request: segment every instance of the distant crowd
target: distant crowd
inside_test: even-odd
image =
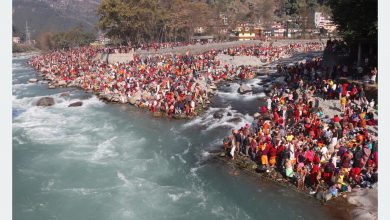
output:
[[[127,63],[115,63],[111,64],[104,60],[96,59],[96,55],[103,50],[112,50],[113,48],[94,49],[88,48],[79,48],[66,51],[57,51],[34,57],[28,62],[35,68],[43,73],[51,79],[53,83],[69,85],[79,87],[85,90],[101,94],[116,96],[123,103],[130,103],[143,108],[147,108],[153,113],[158,112],[171,117],[177,115],[191,117],[196,114],[196,110],[205,107],[210,97],[210,87],[214,87],[213,83],[220,80],[246,79],[256,77],[255,66],[236,66],[222,65],[216,57],[221,51],[212,50],[198,55],[185,54],[181,55],[156,55],[143,58],[136,55],[133,60]],[[298,46],[292,43],[290,46],[272,47],[276,51],[282,52]],[[236,53],[242,53],[248,49],[243,46],[235,49]],[[259,46],[261,53],[266,49]],[[307,48],[311,48],[311,44],[307,44]],[[123,51],[127,48],[118,48]],[[269,52],[267,56],[273,56]]]

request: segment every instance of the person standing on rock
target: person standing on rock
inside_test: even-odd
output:
[[[340,98],[341,112],[345,112],[345,108],[347,103],[347,99],[346,96],[343,96]]]
[[[267,100],[267,108],[269,112],[271,109],[271,107],[272,101],[270,97],[268,97]]]
[[[242,140],[240,132],[235,130],[234,133],[235,147],[235,151],[241,152],[241,140]]]
[[[233,160],[234,160],[234,156],[236,149],[236,142],[237,144],[236,139],[236,135],[237,131],[236,130],[232,130],[232,139],[231,137],[232,143],[232,147],[230,151],[230,155],[231,155]]]

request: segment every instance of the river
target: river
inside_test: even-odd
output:
[[[159,119],[146,112],[127,105],[107,104],[88,94],[73,88],[47,90],[47,85],[40,82],[33,84],[26,82],[31,78],[35,78],[35,71],[26,64],[28,56],[13,58],[13,98],[12,120],[13,140],[13,219],[95,219],[235,219],[332,219],[329,210],[313,200],[308,200],[288,189],[270,184],[261,184],[255,179],[218,163],[209,163],[210,151],[220,145],[223,138],[233,128],[249,122],[260,103],[259,99],[265,95],[261,91],[253,95],[237,96],[238,83],[223,87],[215,97],[212,105],[202,116],[189,120]],[[45,108],[35,106],[36,101],[45,95],[55,98],[56,105]],[[225,118],[221,119],[214,119],[212,114],[220,109],[224,109]],[[83,101],[83,106],[74,108],[66,107],[71,103],[79,100]],[[256,85],[262,81],[261,77],[247,83]],[[71,97],[60,97],[63,92],[68,92]],[[228,122],[234,118],[239,118],[240,122]]]

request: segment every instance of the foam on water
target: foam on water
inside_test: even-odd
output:
[[[260,98],[265,97],[265,93],[262,92],[258,93],[248,92],[250,93],[240,94],[238,91],[240,87],[240,84],[236,83],[232,83],[229,87],[225,88],[224,91],[218,91],[217,94],[220,97],[224,99],[234,100],[238,100],[249,101]],[[262,86],[257,84],[262,81],[262,79],[256,78],[245,82],[245,84],[249,85],[254,89],[262,88]]]
[[[189,191],[184,191],[186,192],[174,194],[168,193],[168,196],[173,200],[171,201],[176,202],[183,197],[190,195],[192,193]]]
[[[242,127],[246,124],[249,124],[253,119],[253,117],[247,114],[243,115],[244,114],[238,113],[235,109],[234,111],[230,105],[226,108],[210,108],[201,116],[199,116],[189,122],[186,123],[182,126],[184,129],[190,127],[197,126],[202,128],[202,132],[207,132],[216,128],[220,127],[237,128]],[[223,111],[223,117],[219,119],[220,118],[214,118],[213,114],[218,111]],[[232,114],[229,117],[228,113]]]
[[[93,161],[97,161],[111,157],[117,157],[119,153],[115,152],[115,146],[113,142],[117,137],[116,136],[111,138],[110,138],[103,142],[99,144],[96,148],[97,148],[96,152],[92,155],[91,160]]]

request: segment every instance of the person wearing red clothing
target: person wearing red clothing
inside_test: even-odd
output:
[[[269,161],[270,167],[273,167],[271,168],[275,167],[277,155],[277,150],[273,145],[269,145],[271,146],[269,152],[269,156],[270,160]]]

